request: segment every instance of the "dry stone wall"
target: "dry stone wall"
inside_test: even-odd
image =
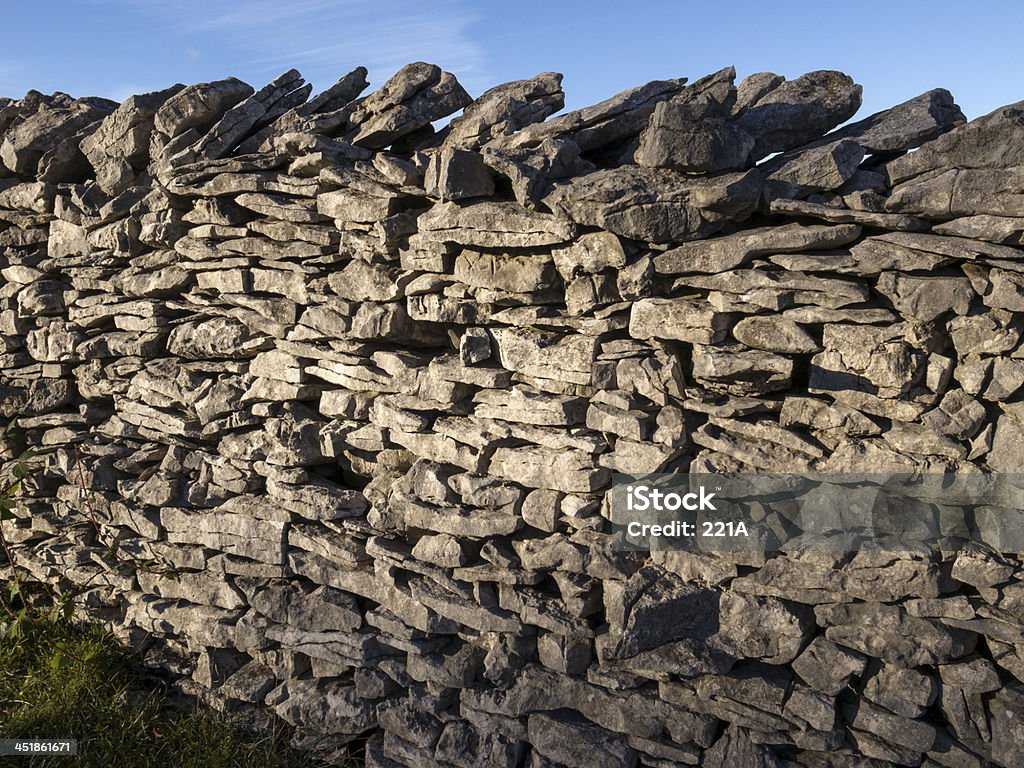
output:
[[[0,409],[45,461],[4,534],[22,571],[77,595],[81,606],[181,678],[183,687],[225,707],[272,713],[297,727],[296,742],[330,755],[363,738],[368,767],[503,767],[1021,766],[1024,757],[1024,584],[1020,558],[978,546],[947,553],[629,554],[611,548],[605,496],[612,472],[1018,472],[1024,444],[1024,102],[967,123],[948,92],[939,89],[842,128],[860,106],[861,88],[840,72],[813,72],[793,80],[762,72],[735,85],[731,68],[697,81],[656,81],[564,115],[560,74],[504,84],[473,100],[449,72],[417,62],[366,96],[366,71],[358,68],[316,98],[293,70],[258,91],[235,78],[136,96],[122,103],[35,93],[0,104]]]

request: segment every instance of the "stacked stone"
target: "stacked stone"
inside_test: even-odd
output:
[[[839,72],[814,72],[792,81],[764,72],[735,85],[731,68],[694,82],[656,81],[563,116],[559,74],[500,85],[473,101],[449,72],[417,62],[365,97],[366,71],[358,68],[316,98],[293,69],[258,91],[234,79],[135,96],[123,103],[36,94],[0,103],[0,411],[46,459],[4,532],[19,570],[75,593],[80,604],[210,702],[296,725],[296,743],[329,756],[364,738],[368,766],[944,766],[1018,765],[1024,752],[1024,615],[1020,558],[999,553],[999,539],[955,553],[634,554],[612,549],[606,494],[613,472],[1017,472],[1024,436],[1023,120],[1019,103],[967,124],[948,91],[936,90],[838,130],[860,107],[861,88]]]

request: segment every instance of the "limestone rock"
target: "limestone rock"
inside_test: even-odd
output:
[[[80,148],[96,171],[98,184],[107,194],[118,195],[133,183],[136,175],[148,165],[151,136],[154,126],[155,115],[167,100],[185,88],[179,84],[167,89],[151,93],[130,97],[102,121],[96,131],[82,140]]]
[[[1020,451],[1024,445],[1024,425],[1014,414],[1006,413],[998,418],[991,450],[987,462],[991,469],[998,472],[1016,472],[1020,467]]]
[[[466,249],[455,258],[453,276],[458,280],[470,286],[524,294],[539,292],[552,288],[556,284],[557,276],[553,261],[543,256],[518,256],[476,252]]]
[[[304,81],[297,70],[291,69],[262,88],[228,109],[200,140],[186,151],[189,162],[199,158],[212,160],[222,158],[253,130],[271,122],[286,111],[304,102],[312,87],[303,85]]]
[[[958,315],[966,315],[975,295],[967,278],[943,277],[923,277],[907,276],[887,271],[881,275],[876,286],[877,291],[888,298],[896,309],[906,316],[924,322],[930,322],[946,312],[952,311]]]
[[[564,94],[561,88],[562,75],[546,71],[528,80],[513,81],[488,90],[466,107],[462,114],[452,120],[445,141],[445,146],[466,149],[477,149],[493,139],[508,136],[532,124],[539,123],[564,106]]]
[[[565,242],[571,239],[575,230],[571,221],[548,214],[534,213],[513,203],[497,202],[484,202],[461,206],[450,202],[436,205],[417,219],[420,233],[433,240],[490,248],[519,248],[551,245]]]
[[[600,727],[587,723],[576,723],[553,718],[545,714],[530,714],[528,728],[530,741],[539,752],[560,764],[573,768],[588,768],[595,765],[604,768],[630,768],[636,765],[636,753],[624,741],[616,738]]]
[[[734,125],[756,140],[750,158],[758,160],[774,152],[784,151],[812,141],[853,116],[861,104],[862,89],[847,76],[836,71],[814,71],[793,80],[783,82],[744,108],[734,120]]]
[[[710,173],[744,168],[755,143],[753,138],[727,120],[730,105],[728,97],[735,74],[731,69],[722,73],[727,95],[720,101],[705,92],[701,97],[685,98],[697,84],[687,89],[681,97],[657,104],[645,130],[641,135],[635,157],[638,164],[643,166],[669,168],[685,172]]]
[[[593,362],[596,355],[596,342],[593,337],[581,336],[566,336],[522,328],[495,328],[489,331],[496,346],[499,361],[504,368],[529,376],[584,385],[591,383]]]
[[[658,272],[664,274],[677,274],[690,272],[707,273],[719,273],[742,266],[755,257],[772,253],[784,253],[841,247],[857,239],[862,231],[856,225],[843,225],[835,226],[788,224],[782,226],[756,228],[711,239],[682,244],[657,256],[654,262]]]
[[[62,142],[71,138],[88,126],[98,122],[112,112],[117,104],[104,99],[90,98],[74,100],[63,94],[55,94],[48,103],[41,103],[36,111],[5,131],[0,144],[0,158],[9,171],[21,176],[34,176],[44,156]],[[62,178],[53,181],[66,181]]]
[[[205,132],[231,108],[255,92],[250,86],[234,78],[229,78],[224,80],[189,86],[182,89],[164,102],[156,111],[154,118],[154,127],[170,139],[175,139],[190,130],[194,130],[197,137]]]
[[[434,65],[418,62],[404,66],[377,91],[362,99],[353,109],[349,122],[353,129],[350,140],[354,145],[371,149],[383,149],[397,140],[442,118],[469,104],[471,99],[454,76]]]
[[[785,354],[803,354],[815,352],[820,348],[819,344],[812,338],[797,324],[783,317],[755,316],[745,318],[736,324],[732,329],[733,336],[744,345],[756,349]]]
[[[818,620],[826,626],[826,637],[836,643],[899,665],[914,666],[925,664],[947,663],[971,653],[977,637],[971,633],[907,615],[903,609],[878,603],[860,603],[856,604],[821,606],[815,609]]]
[[[833,643],[822,636],[817,636],[793,662],[794,671],[810,686],[829,695],[838,695],[854,675],[860,675],[865,669],[866,659],[863,655]]]
[[[713,344],[723,340],[730,325],[730,316],[715,311],[711,306],[699,300],[683,299],[660,299],[652,298],[639,301],[633,304],[630,316],[629,332],[632,337],[638,339],[650,339],[657,338],[703,344]]]
[[[886,167],[891,183],[896,185],[940,168],[947,169],[1007,169],[1014,166],[1024,165],[1024,157],[1021,153],[1019,138],[1022,127],[1020,118],[1024,103],[1018,102],[1000,108],[989,114],[957,127],[925,144],[917,151],[891,161]]]
[[[688,177],[671,170],[626,167],[618,169],[596,172],[557,186],[545,199],[545,204],[580,224],[600,227],[626,238],[657,243],[679,242],[708,236],[731,222],[743,221],[753,212],[760,198],[760,178],[757,170],[711,177]]]
[[[772,198],[803,198],[813,193],[836,190],[852,179],[864,157],[864,148],[852,140],[840,140],[823,146],[797,150],[785,154],[767,164],[765,181],[767,194]]]
[[[949,91],[940,88],[928,91],[901,104],[845,126],[829,134],[826,138],[833,141],[851,139],[870,153],[900,152],[918,147],[963,124],[966,120]]]
[[[488,196],[494,193],[494,181],[480,153],[445,147],[432,156],[425,178],[425,186],[427,193],[444,201]]]
[[[744,350],[737,345],[729,347],[695,346],[693,361],[693,376],[708,389],[740,396],[758,395],[787,388],[790,384],[793,372],[793,360],[768,352],[757,350]]]
[[[645,85],[624,91],[598,104],[568,113],[547,121],[527,126],[515,133],[492,141],[489,146],[501,149],[512,149],[537,146],[547,139],[564,137],[572,139],[582,151],[593,150],[640,133],[646,124],[657,103],[673,97],[683,89],[686,79],[653,81]]]

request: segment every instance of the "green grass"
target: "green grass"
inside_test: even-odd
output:
[[[0,765],[27,768],[83,766],[132,768],[310,768],[317,763],[286,746],[284,733],[262,737],[233,726],[226,716],[207,708],[182,708],[180,698],[172,697],[147,677],[137,672],[137,659],[118,645],[112,636],[95,626],[78,627],[65,622],[38,621],[25,624],[22,637],[0,639],[0,738],[73,738],[78,740],[78,757],[0,757]]]

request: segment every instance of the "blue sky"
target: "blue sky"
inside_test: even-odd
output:
[[[740,76],[767,69],[792,78],[812,69],[842,69],[865,87],[863,116],[939,86],[950,89],[969,118],[1024,98],[1024,47],[1020,43],[1024,4],[1015,1],[979,3],[903,0],[844,2],[681,0],[676,2],[531,0],[50,0],[36,4],[18,0],[4,5],[5,39],[0,54],[0,95],[18,97],[30,88],[123,99],[129,94],[234,75],[258,87],[290,67],[296,67],[320,90],[357,65],[367,66],[373,88],[406,62],[425,59],[454,72],[474,97],[492,85],[549,70],[562,71],[569,109],[593,103],[624,89],[654,79],[685,76],[694,79],[732,63]]]

